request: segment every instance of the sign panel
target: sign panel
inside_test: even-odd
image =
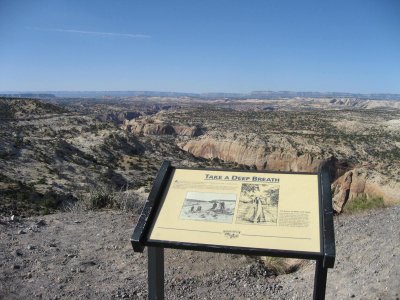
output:
[[[223,246],[310,252],[311,253],[321,253],[320,216],[318,174],[296,174],[224,171],[214,170],[192,170],[175,168],[172,172],[150,231],[148,241],[168,241],[173,242]]]

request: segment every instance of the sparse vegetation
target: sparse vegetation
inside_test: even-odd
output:
[[[180,148],[179,144],[206,136],[217,141],[235,141],[244,147],[260,145],[265,148],[265,153],[280,152],[284,155],[291,153],[299,159],[309,158],[313,160],[333,157],[352,166],[368,163],[368,167],[384,175],[383,180],[399,182],[399,151],[400,135],[397,124],[400,114],[397,109],[364,109],[356,108],[324,109],[314,108],[311,104],[300,107],[284,101],[261,103],[245,103],[238,101],[220,102],[191,100],[186,102],[175,99],[137,97],[123,100],[79,99],[60,100],[62,106],[31,99],[0,99],[0,130],[2,134],[0,148],[0,166],[5,176],[27,187],[17,192],[6,190],[8,197],[17,203],[16,207],[23,207],[33,200],[24,194],[44,195],[49,192],[62,195],[62,199],[76,199],[90,186],[107,186],[112,196],[99,192],[87,205],[92,208],[107,207],[117,208],[125,205],[116,204],[112,194],[128,184],[133,190],[142,187],[149,190],[162,160],[169,159],[176,165],[198,167],[245,169],[250,170],[256,168],[253,161],[235,161],[228,157],[218,156],[213,159],[197,157]],[[200,129],[199,136],[171,134],[161,126],[157,134],[136,134],[119,127],[129,111],[134,112],[133,116],[139,120],[147,120],[151,125],[164,124],[171,126],[194,126]],[[42,208],[46,206],[50,212],[60,207],[58,201],[45,200],[45,202],[35,201]],[[3,201],[1,209],[9,214],[11,207]]]
[[[374,209],[386,207],[382,197],[371,197],[363,196],[351,200],[345,205],[344,210],[345,213],[354,213],[361,212],[361,211]]]
[[[279,275],[291,273],[297,271],[302,264],[304,263],[304,260],[296,259],[285,258],[281,257],[277,257],[263,256],[264,257],[260,257],[260,260],[263,265],[270,271],[274,273],[275,275]]]
[[[90,188],[89,192],[82,194],[77,201],[69,205],[68,210],[94,210],[106,208],[111,209],[117,209],[125,211],[132,211],[137,213],[142,207],[144,200],[136,193],[132,190],[125,189],[115,190],[115,188],[108,186],[99,186]]]
[[[58,114],[67,112],[67,110],[59,106],[49,103],[44,102],[36,99],[24,98],[18,98],[18,99],[7,97],[0,97],[0,119],[18,119],[29,118],[33,116],[43,115],[48,114]]]
[[[338,177],[348,173],[350,179],[343,185],[333,189],[333,198],[342,189],[347,200],[354,189],[345,184],[358,184],[357,195],[363,189],[364,179],[370,176],[375,184],[382,182],[389,189],[399,181],[400,112],[396,109],[322,109],[311,105],[299,107],[281,101],[277,104],[268,103],[269,110],[264,109],[267,104],[231,102],[186,101],[144,98],[117,101],[90,99],[65,100],[64,105],[68,110],[57,110],[55,105],[41,105],[40,101],[23,99],[19,112],[18,99],[14,99],[13,106],[0,106],[0,214],[6,221],[13,215],[22,220],[21,216],[48,214],[59,210],[73,213],[41,217],[45,220],[56,220],[42,236],[47,240],[63,241],[64,245],[58,243],[61,270],[52,270],[58,274],[66,274],[61,285],[71,287],[71,264],[90,255],[80,255],[70,260],[72,245],[82,245],[81,251],[88,247],[81,240],[90,238],[86,229],[95,228],[94,243],[102,241],[105,245],[96,244],[96,261],[89,265],[98,265],[99,274],[110,274],[103,269],[116,263],[97,263],[98,254],[113,249],[120,252],[127,246],[121,230],[120,217],[140,213],[162,159],[167,159],[177,166],[222,168],[249,170],[269,167],[263,160],[267,154],[276,155],[267,161],[286,162],[274,168],[288,171],[296,169],[297,160],[308,166],[323,159],[335,161],[331,173]],[[277,257],[249,258],[239,273],[226,273],[226,267],[232,267],[231,258],[219,273],[207,273],[204,287],[219,286],[215,279],[226,280],[228,274],[232,284],[243,290],[249,280],[256,280],[248,295],[254,298],[254,287],[278,275],[290,273],[302,268],[304,261]],[[360,219],[350,213],[384,206],[384,198],[362,197],[348,201],[344,209],[348,218]],[[15,257],[23,260],[24,269],[31,260],[33,268],[32,278],[38,274],[36,259],[25,260],[33,255],[45,255],[48,265],[43,264],[42,273],[54,268],[54,261],[47,259],[49,251],[30,251],[29,256]],[[194,142],[206,138],[212,157],[192,154],[181,146],[190,141]],[[147,120],[147,130],[133,131],[134,124],[122,127],[126,111],[135,111],[135,118]],[[241,161],[217,151],[216,144],[223,142],[222,149],[237,147],[239,156],[247,158]],[[164,106],[154,101],[176,101],[172,109],[161,110]],[[198,284],[197,279],[180,281],[180,272],[173,284]],[[30,235],[18,236],[25,243],[31,237],[40,247],[45,246]],[[7,244],[16,247],[14,234],[9,234]],[[12,266],[6,268],[14,278],[27,278],[13,275],[17,270]],[[195,134],[190,134],[190,129],[182,126],[195,126],[200,130]],[[110,243],[103,238],[118,236],[118,242]],[[104,225],[98,216],[112,216]],[[278,202],[278,194],[270,194],[271,201]],[[109,209],[130,212],[126,215]],[[256,152],[259,163],[251,157]],[[85,268],[85,261],[76,269]],[[65,239],[58,236],[66,231]],[[71,237],[76,238],[76,243],[69,241]],[[365,166],[361,171],[354,166]],[[297,276],[297,273],[279,278]],[[76,234],[80,225],[81,236]],[[124,240],[124,246],[116,245]],[[47,224],[39,229],[45,231]],[[79,279],[85,274],[80,272]],[[364,256],[361,265],[365,265]]]

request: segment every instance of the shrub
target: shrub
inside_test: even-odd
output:
[[[105,186],[101,186],[96,188],[91,188],[89,192],[85,195],[83,196],[81,200],[83,203],[85,208],[91,210],[96,209],[107,208],[111,208],[114,206],[115,198],[115,193],[113,188],[110,188]]]
[[[263,256],[264,257],[260,257],[260,261],[265,267],[267,269],[274,274],[277,275],[292,273],[296,271],[304,264],[304,260],[300,259],[285,258],[281,257],[277,257]]]
[[[382,197],[372,197],[362,196],[351,200],[347,202],[344,208],[344,212],[347,213],[353,213],[360,212],[360,211],[385,207],[385,204]]]
[[[49,194],[45,194],[41,200],[41,203],[44,208],[50,211],[50,210],[54,210],[57,209],[60,203],[60,201],[57,196],[58,195],[51,193],[47,193]]]
[[[105,208],[115,209],[119,209],[125,211],[129,211],[140,212],[143,205],[144,201],[135,191],[126,189],[117,191],[114,188],[106,186],[100,186],[95,188],[91,188],[88,193],[82,195],[77,202],[75,202],[72,206],[68,207],[68,210],[76,211],[77,210],[93,210]]]
[[[47,178],[43,177],[37,181],[37,184],[46,184],[46,179]]]
[[[115,203],[115,208],[120,209],[124,211],[133,211],[139,213],[140,213],[141,210],[143,206],[145,199],[141,197],[135,192],[131,190],[126,189],[125,191],[121,191],[117,193],[116,192]]]

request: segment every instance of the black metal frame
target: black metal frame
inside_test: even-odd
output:
[[[147,235],[150,228],[153,222],[154,216],[160,202],[162,194],[163,193],[169,176],[172,170],[171,163],[168,161],[164,161],[162,164],[154,182],[152,189],[145,204],[131,238],[131,242],[135,252],[143,252],[144,248],[147,244]]]
[[[233,171],[233,170],[221,169],[181,168],[172,167],[170,161],[164,161],[161,166],[155,180],[151,191],[140,216],[131,238],[132,245],[135,252],[143,252],[144,247],[148,246],[149,266],[149,299],[163,299],[164,291],[164,248],[171,248],[201,251],[231,253],[248,255],[267,256],[272,256],[309,259],[316,260],[316,266],[314,286],[314,299],[324,299],[327,273],[327,268],[333,268],[335,259],[335,246],[332,203],[329,171],[327,165],[322,165],[318,173],[309,173],[303,172],[299,173],[287,172],[257,171],[250,171],[254,173],[297,174],[310,175],[318,175],[319,198],[320,248],[320,252],[309,252],[286,250],[265,249],[238,247],[234,247],[221,245],[199,244],[167,241],[153,240],[149,239],[149,232],[155,221],[155,217],[162,201],[163,196],[171,179],[171,174],[174,169],[183,169],[217,171]],[[234,170],[235,172],[250,172],[247,170]]]

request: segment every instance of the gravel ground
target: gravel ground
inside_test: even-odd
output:
[[[400,205],[388,208],[352,215],[335,216],[336,259],[335,268],[328,271],[326,299],[400,299]],[[308,299],[312,296],[308,288],[313,281],[314,268],[305,268],[296,273],[280,276],[281,285],[285,286],[285,298]]]
[[[137,220],[136,215],[113,211],[86,212],[84,213],[63,213],[34,218],[10,221],[4,218],[0,223],[0,299],[143,299],[147,297],[147,254],[133,253],[129,241],[130,235]],[[335,268],[328,271],[327,299],[400,299],[400,205],[388,208],[355,215],[343,215],[335,218],[335,227],[337,247],[337,256]],[[307,262],[298,272],[275,277],[254,258],[244,256],[166,249],[165,256],[166,299],[310,299],[313,291],[314,262]]]

